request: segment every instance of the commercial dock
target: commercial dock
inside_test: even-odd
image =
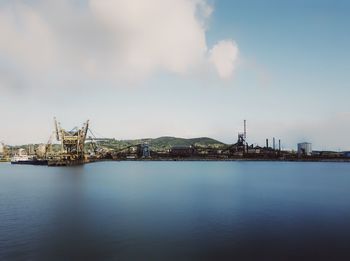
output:
[[[238,133],[237,140],[235,144],[226,144],[207,138],[189,139],[189,140],[170,137],[163,137],[163,146],[154,146],[154,139],[147,139],[125,142],[116,146],[112,145],[116,143],[115,139],[96,137],[93,132],[89,127],[89,121],[86,121],[80,129],[76,127],[69,131],[62,128],[60,123],[54,117],[54,130],[46,144],[28,145],[19,147],[9,146],[2,143],[0,154],[0,161],[10,161],[15,164],[26,164],[56,166],[69,166],[104,160],[247,160],[314,161],[350,161],[350,152],[312,151],[312,144],[307,142],[299,143],[297,151],[292,151],[282,150],[281,145],[281,140],[272,139],[272,147],[269,143],[269,139],[266,139],[265,147],[247,143],[247,127],[245,119],[244,124],[243,132]],[[176,139],[176,143],[172,144],[168,141]],[[208,142],[201,143],[204,140]]]

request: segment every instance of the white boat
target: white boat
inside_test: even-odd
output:
[[[19,149],[18,153],[14,155],[11,159],[11,164],[19,164],[38,165],[47,165],[47,160],[40,160],[38,159],[34,156],[29,156],[24,149]]]
[[[19,149],[17,153],[11,158],[11,163],[18,163],[24,161],[28,161],[30,160],[29,157],[24,149]]]

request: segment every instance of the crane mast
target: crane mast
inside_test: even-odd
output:
[[[56,140],[59,141],[60,140],[59,133],[59,129],[56,117],[54,117],[54,123],[56,136]]]

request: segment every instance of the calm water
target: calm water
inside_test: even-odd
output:
[[[93,259],[106,260],[202,260],[206,259],[265,260],[350,260],[350,163],[289,163],[267,162],[102,162],[71,168],[51,168],[39,166],[15,166],[4,163],[0,164],[0,260],[89,260]]]

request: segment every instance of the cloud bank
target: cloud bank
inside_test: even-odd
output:
[[[215,45],[214,46],[210,51],[210,61],[215,67],[219,76],[224,79],[230,78],[231,77],[234,70],[235,70],[236,62],[238,58],[238,53],[239,53],[237,44],[233,41],[226,40],[222,40]]]
[[[233,40],[221,40],[211,48],[207,47],[206,34],[213,9],[205,0],[92,0],[86,1],[70,0],[51,1],[37,0],[29,2],[25,0],[0,2],[0,86],[13,87],[17,83],[22,81],[33,84],[43,78],[48,77],[60,79],[74,74],[86,79],[138,80],[146,78],[157,72],[168,72],[181,75],[188,75],[213,69],[220,79],[225,79],[232,77],[238,60],[238,46]]]

